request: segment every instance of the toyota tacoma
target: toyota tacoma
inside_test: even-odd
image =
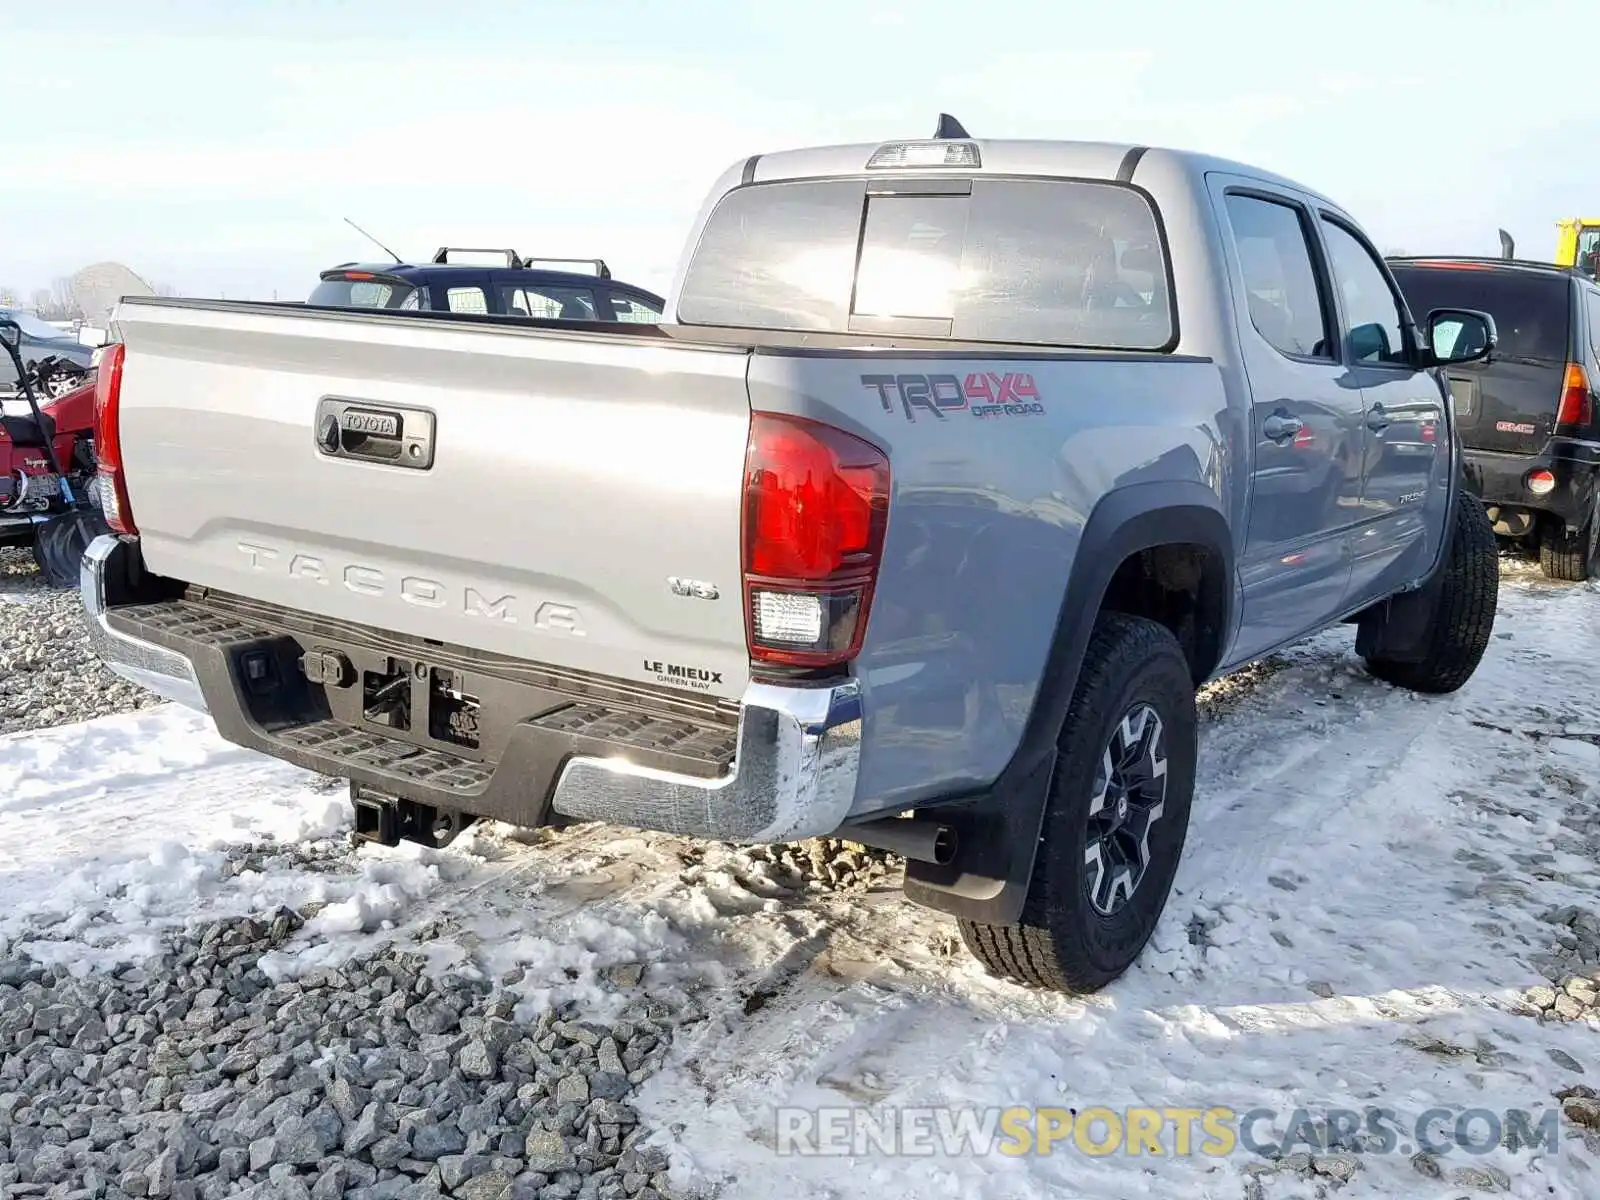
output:
[[[110,528],[85,555],[81,589],[95,646],[121,675],[209,713],[227,740],[350,782],[358,837],[443,843],[477,817],[527,826],[592,820],[736,843],[837,837],[903,854],[908,898],[955,916],[972,953],[997,974],[1065,992],[1102,988],[1134,962],[1162,914],[1185,839],[1196,770],[1198,686],[1341,621],[1374,677],[1422,693],[1450,693],[1471,677],[1491,636],[1499,575],[1484,507],[1465,488],[1443,368],[1494,352],[1493,318],[1466,308],[1412,314],[1361,225],[1328,198],[1279,176],[1216,158],[1143,146],[975,139],[944,117],[934,138],[755,155],[729,167],[697,215],[659,325],[496,319],[486,315],[145,297],[123,301],[97,383],[100,490]]]

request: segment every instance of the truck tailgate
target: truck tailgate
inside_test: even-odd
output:
[[[330,618],[583,671],[731,697],[741,693],[748,674],[740,580],[741,481],[750,412],[743,349],[692,346],[624,334],[574,335],[520,326],[194,302],[129,302],[117,313],[125,354],[120,427],[130,505],[148,569],[165,576]],[[432,415],[431,446],[414,442]],[[341,450],[331,455],[321,439],[331,433]]]

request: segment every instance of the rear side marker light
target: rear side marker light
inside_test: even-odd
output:
[[[1535,495],[1542,496],[1547,494],[1553,490],[1556,482],[1554,476],[1549,470],[1539,469],[1529,473],[1526,479],[1526,485],[1529,491]]]
[[[757,413],[752,416],[747,446],[743,520],[743,566],[748,650],[754,662],[799,667],[835,667],[851,661],[860,651],[883,550],[889,500],[890,474],[888,456],[875,445],[825,424],[786,415]]]
[[[1556,418],[1556,427],[1583,427],[1591,424],[1593,417],[1593,398],[1588,379],[1582,365],[1570,362],[1566,368],[1562,394]]]

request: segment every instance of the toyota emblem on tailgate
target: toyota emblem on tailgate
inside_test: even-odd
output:
[[[357,459],[372,464],[412,470],[429,470],[433,462],[435,414],[430,410],[325,395],[318,403],[314,429],[315,442],[321,454],[340,459]]]

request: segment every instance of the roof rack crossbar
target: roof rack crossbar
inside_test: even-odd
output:
[[[467,253],[500,254],[505,255],[507,266],[514,269],[522,267],[523,261],[514,249],[489,247],[459,247],[441,246],[433,257],[432,262],[436,264],[448,264],[450,260],[449,255],[453,253]]]
[[[578,258],[531,256],[522,259],[524,267],[536,263],[561,263],[584,264],[592,267],[599,278],[606,279],[612,279],[612,274],[609,267],[603,259],[597,258]]]
[[[435,264],[449,264],[451,253],[462,254],[501,254],[505,256],[507,266],[513,269],[525,269],[536,263],[551,263],[582,264],[590,267],[600,279],[612,279],[612,273],[606,262],[599,258],[583,258],[524,256],[509,248],[459,247],[442,246],[438,249],[431,260]]]

